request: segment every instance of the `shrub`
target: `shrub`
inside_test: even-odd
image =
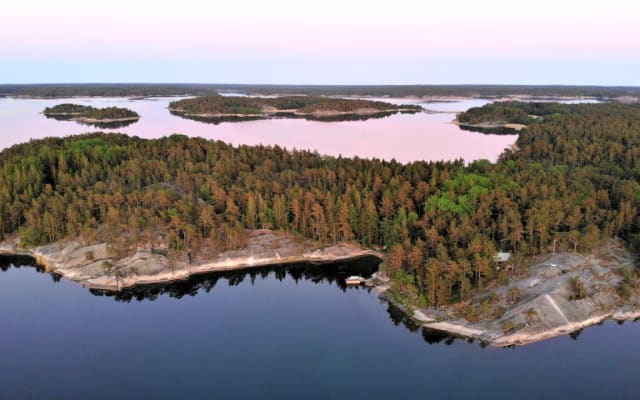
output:
[[[572,301],[583,299],[587,296],[587,292],[585,287],[583,283],[579,277],[573,277],[569,282],[572,293],[569,298]]]

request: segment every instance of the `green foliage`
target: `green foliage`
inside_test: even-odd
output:
[[[329,112],[351,112],[361,109],[370,109],[382,111],[394,110],[402,108],[417,111],[421,110],[421,106],[411,105],[399,106],[377,101],[311,96],[282,96],[270,98],[212,95],[175,101],[170,103],[169,108],[175,112],[197,115],[232,115],[237,114],[250,116],[261,114],[265,108],[271,108],[282,111],[296,111],[302,113]]]
[[[406,164],[385,161],[328,157],[305,151],[289,151],[277,146],[231,146],[224,143],[177,135],[154,140],[100,133],[63,138],[48,138],[15,146],[0,152],[0,235],[20,234],[23,245],[32,246],[76,236],[109,241],[116,254],[123,257],[140,242],[160,240],[174,253],[191,255],[241,248],[246,242],[246,229],[263,228],[283,229],[325,243],[356,240],[365,245],[388,249],[385,267],[397,291],[410,301],[435,306],[468,300],[475,290],[508,278],[509,271],[497,272],[493,257],[498,249],[510,250],[518,260],[560,249],[589,251],[606,239],[619,238],[636,247],[640,242],[639,208],[640,204],[640,105],[607,104],[549,105],[534,110],[543,117],[520,134],[517,151],[507,150],[496,164],[481,160],[466,166],[461,162],[417,162]],[[472,306],[464,314],[472,320],[500,312],[494,301]],[[535,105],[508,105],[529,113]],[[621,295],[633,289],[629,280],[621,286]]]
[[[624,268],[620,268],[616,271],[622,278],[617,287],[617,293],[622,299],[627,300],[633,296],[637,295],[640,288],[640,282],[638,278],[638,271],[637,269],[632,272]]]
[[[43,113],[48,116],[65,116],[78,117],[99,120],[121,119],[132,118],[137,118],[140,116],[135,112],[125,108],[114,107],[96,108],[88,106],[66,103],[50,107],[44,109]]]
[[[525,111],[520,108],[512,107],[507,103],[494,103],[479,107],[474,107],[459,115],[457,119],[460,123],[467,124],[475,124],[491,122],[492,123],[511,123],[528,124],[533,122],[536,120],[530,117]]]
[[[587,291],[585,287],[583,282],[581,281],[579,277],[573,277],[569,282],[571,293],[569,299],[573,301],[578,300],[584,299],[587,295]]]
[[[20,228],[19,234],[20,236],[20,246],[26,248],[31,248],[45,243],[45,239],[43,233],[38,231],[35,227],[31,226],[25,226]]]

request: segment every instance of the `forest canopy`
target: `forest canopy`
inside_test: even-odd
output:
[[[313,152],[287,150],[278,146],[231,146],[221,142],[177,135],[153,140],[103,133],[37,140],[8,148],[0,153],[0,236],[19,234],[24,245],[32,246],[81,235],[87,240],[106,240],[123,255],[137,244],[160,239],[174,252],[196,253],[205,248],[220,250],[243,247],[245,229],[263,228],[287,231],[326,243],[357,240],[364,246],[386,248],[385,269],[403,294],[417,304],[436,306],[466,299],[475,290],[501,280],[523,267],[526,258],[559,250],[590,251],[606,239],[619,238],[637,250],[640,241],[638,211],[640,200],[640,105],[600,104],[513,103],[500,105],[500,116],[524,114],[542,116],[520,133],[516,150],[506,150],[496,164],[481,160],[467,165],[462,162],[415,162],[407,164],[388,161],[322,156]],[[498,269],[493,258],[499,249],[513,253],[514,270]],[[470,114],[494,113],[495,105]]]
[[[50,107],[46,107],[43,112],[47,116],[66,116],[85,119],[96,120],[136,119],[140,116],[135,112],[125,108],[116,107],[94,108],[95,107],[66,103],[65,103]]]
[[[409,110],[416,111],[423,110],[419,105],[405,105],[401,106],[383,102],[357,99],[349,99],[313,96],[301,96],[259,97],[211,95],[174,101],[169,104],[170,110],[180,113],[187,113],[193,115],[227,115],[232,114],[249,115],[259,115],[269,111],[281,111],[302,113],[335,112],[341,113],[356,112],[363,109],[379,111]]]

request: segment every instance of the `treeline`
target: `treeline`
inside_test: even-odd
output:
[[[466,166],[462,161],[405,163],[329,157],[306,151],[289,151],[280,147],[250,146],[233,147],[223,143],[176,135],[154,140],[100,133],[64,138],[51,138],[14,146],[0,153],[0,234],[7,235],[18,232],[25,244],[34,245],[79,235],[91,240],[104,239],[124,255],[138,242],[161,241],[177,253],[195,254],[244,246],[244,229],[263,228],[291,231],[322,242],[357,240],[366,246],[387,248],[386,268],[398,290],[418,304],[435,306],[465,299],[475,290],[521,272],[526,257],[560,250],[589,251],[608,238],[621,238],[637,249],[639,241],[640,106],[609,104],[553,105],[554,112],[521,132],[516,151],[506,151],[496,165],[482,160]],[[512,266],[497,266],[493,258],[498,250],[513,252]],[[529,114],[531,104],[514,105]]]
[[[77,97],[133,97],[166,96],[205,95],[217,93],[218,88],[205,84],[128,84],[107,83],[103,84],[42,84],[0,85],[0,95],[20,97],[60,98]]]
[[[462,124],[469,124],[469,125],[485,123],[508,123],[529,124],[535,122],[535,116],[529,114],[522,109],[509,106],[510,103],[497,102],[481,107],[475,107],[470,109],[465,112],[458,115],[457,120]]]
[[[399,106],[383,102],[365,100],[307,96],[283,96],[271,98],[212,95],[175,101],[170,103],[169,107],[172,111],[193,114],[241,114],[245,115],[260,114],[267,108],[278,110],[296,111],[304,113],[323,112],[350,112],[362,109],[370,109],[384,111],[405,108],[417,111],[421,110],[421,106],[413,105]]]
[[[114,107],[96,108],[94,107],[67,103],[45,108],[43,112],[46,116],[67,115],[84,118],[97,120],[108,119],[114,119],[137,118],[140,116],[135,112],[126,108]]]
[[[545,85],[541,86],[529,85],[316,85],[204,84],[154,84],[106,83],[104,84],[48,84],[0,85],[0,95],[43,97],[106,96],[169,96],[184,95],[201,96],[215,94],[221,91],[260,95],[300,94],[318,96],[346,96],[351,95],[380,97],[385,96],[399,97],[414,96],[463,96],[493,98],[514,95],[523,95],[543,97],[563,96],[570,97],[592,97],[604,99],[626,96],[639,97],[640,87],[569,86]]]

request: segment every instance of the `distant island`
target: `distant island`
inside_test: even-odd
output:
[[[64,103],[51,107],[44,108],[43,114],[48,118],[53,118],[57,120],[72,120],[81,123],[95,126],[103,128],[117,128],[126,126],[139,120],[139,115],[134,111],[124,108],[116,107],[96,108],[89,106],[68,103]]]
[[[315,96],[254,97],[211,95],[170,102],[169,108],[171,113],[183,117],[204,120],[210,119],[214,121],[228,119],[232,120],[255,119],[275,117],[303,118],[317,120],[363,119],[368,117],[385,116],[399,112],[412,113],[423,111],[422,107],[418,105],[397,105],[384,102],[358,99],[349,99]]]
[[[640,87],[625,87],[548,85],[276,85],[254,84],[189,84],[109,83],[94,83],[92,84],[0,84],[0,97],[29,98],[107,97],[197,96],[211,95],[225,92],[259,96],[274,95],[298,95],[343,97],[347,96],[368,97],[406,97],[421,98],[427,100],[449,98],[479,98],[496,99],[511,97],[523,100],[537,99],[558,100],[573,98],[588,98],[626,102],[637,102],[640,97]]]

